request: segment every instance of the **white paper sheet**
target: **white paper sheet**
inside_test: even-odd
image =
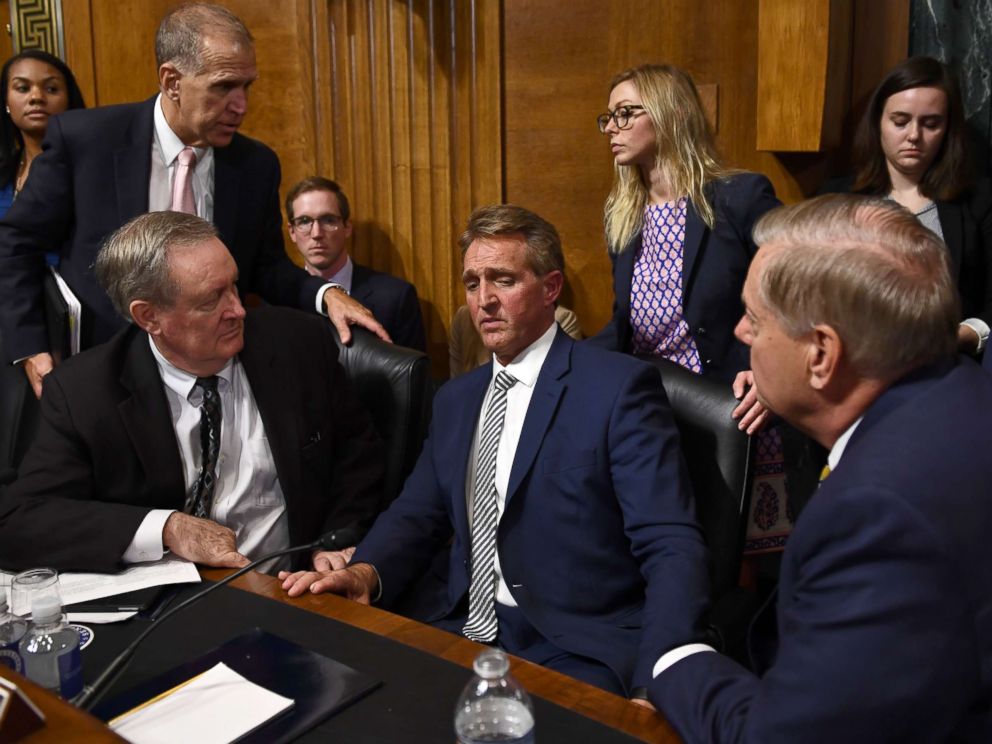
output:
[[[293,700],[279,695],[251,682],[221,662],[197,677],[110,721],[109,726],[118,734],[134,744],[172,744],[176,742],[196,742],[200,744],[217,744],[231,742],[249,733],[295,704]]]
[[[155,562],[135,564],[118,573],[111,574],[95,573],[59,572],[60,591],[64,605],[84,602],[155,586],[182,583],[195,583],[200,581],[199,574],[194,563],[172,555]],[[9,587],[14,574],[0,573],[0,584]]]
[[[137,611],[125,611],[121,612],[72,612],[66,613],[68,622],[72,623],[95,624],[110,624],[125,621],[138,614]]]
[[[80,350],[81,328],[81,303],[55,268],[49,267],[55,279],[59,291],[67,305],[69,320],[70,346],[70,355],[78,354]]]

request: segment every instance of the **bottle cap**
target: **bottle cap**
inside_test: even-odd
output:
[[[503,676],[508,672],[510,664],[507,655],[498,649],[491,649],[483,652],[477,656],[473,664],[473,668],[476,674],[483,679],[497,679]]]
[[[51,623],[61,619],[62,609],[61,605],[57,597],[51,596],[41,596],[32,600],[31,606],[32,620],[37,624]]]

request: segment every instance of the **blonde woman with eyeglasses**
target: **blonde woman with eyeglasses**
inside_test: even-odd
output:
[[[734,413],[743,429],[756,434],[769,417],[753,388],[747,348],[734,337],[734,329],[742,315],[741,292],[748,267],[757,249],[750,235],[757,218],[780,204],[766,176],[728,169],[718,153],[696,87],[687,73],[671,65],[644,65],[621,72],[611,82],[607,112],[598,117],[599,130],[608,137],[615,167],[614,184],[605,205],[605,233],[612,263],[615,295],[612,320],[591,342],[616,350],[636,354],[660,355],[699,374],[732,384],[741,403]],[[781,548],[791,525],[784,496],[784,464],[778,434],[773,430],[763,435],[759,447],[767,462],[759,467],[749,537],[751,551]]]

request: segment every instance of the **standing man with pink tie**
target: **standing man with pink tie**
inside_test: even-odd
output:
[[[0,223],[0,328],[9,362],[21,362],[36,394],[41,395],[41,379],[53,369],[43,305],[44,251],[61,253],[60,273],[82,303],[81,340],[83,349],[108,339],[123,323],[92,273],[92,264],[104,238],[128,220],[144,212],[171,210],[193,213],[215,224],[238,265],[240,293],[255,292],[268,302],[328,313],[347,342],[349,323],[359,323],[387,337],[370,312],[339,289],[307,274],[290,262],[283,249],[278,193],[280,169],[277,157],[268,147],[237,132],[248,110],[248,92],[257,75],[252,35],[239,18],[219,5],[193,4],[179,7],[164,18],[155,37],[160,94],[144,102],[81,111],[52,119],[41,154],[17,202]]]

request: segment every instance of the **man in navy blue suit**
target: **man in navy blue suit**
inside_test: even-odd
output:
[[[330,590],[363,602],[378,600],[389,608],[415,585],[413,616],[621,694],[632,695],[649,680],[651,665],[660,652],[697,638],[708,586],[705,546],[698,528],[676,431],[656,370],[635,359],[574,342],[554,323],[555,303],[562,289],[564,264],[557,230],[540,217],[517,206],[493,206],[476,210],[460,240],[467,305],[493,362],[448,382],[436,396],[430,437],[400,496],[377,521],[343,570],[282,575],[290,595]]]
[[[306,272],[341,287],[353,298],[369,309],[390,335],[394,343],[422,351],[427,349],[420,305],[414,285],[389,274],[376,271],[353,262],[347,250],[347,243],[353,232],[349,200],[335,181],[318,176],[305,179],[292,187],[287,194],[285,204],[290,236],[304,260]]]
[[[687,742],[992,742],[992,510],[987,462],[992,446],[992,379],[971,360],[955,357],[958,309],[943,244],[909,213],[888,201],[831,195],[769,213],[754,228],[760,248],[742,292],[746,311],[736,333],[749,346],[758,396],[771,409],[830,450],[821,486],[799,518],[783,556],[772,653],[754,657],[755,674],[702,645],[675,649],[656,661],[649,697]]]
[[[248,92],[257,75],[252,35],[239,18],[221,6],[195,3],[178,7],[165,16],[155,37],[160,93],[144,102],[69,112],[50,121],[42,149],[16,202],[0,222],[0,327],[8,360],[21,362],[36,395],[41,396],[41,381],[55,366],[44,317],[43,290],[46,251],[59,252],[61,274],[82,305],[81,344],[84,349],[107,340],[125,324],[94,276],[92,267],[103,240],[128,220],[146,212],[176,209],[193,213],[215,225],[239,267],[239,291],[257,293],[270,303],[329,313],[344,341],[350,340],[349,322],[363,325],[386,337],[367,309],[344,294],[294,266],[283,249],[278,193],[281,168],[274,151],[238,132],[248,110]]]

